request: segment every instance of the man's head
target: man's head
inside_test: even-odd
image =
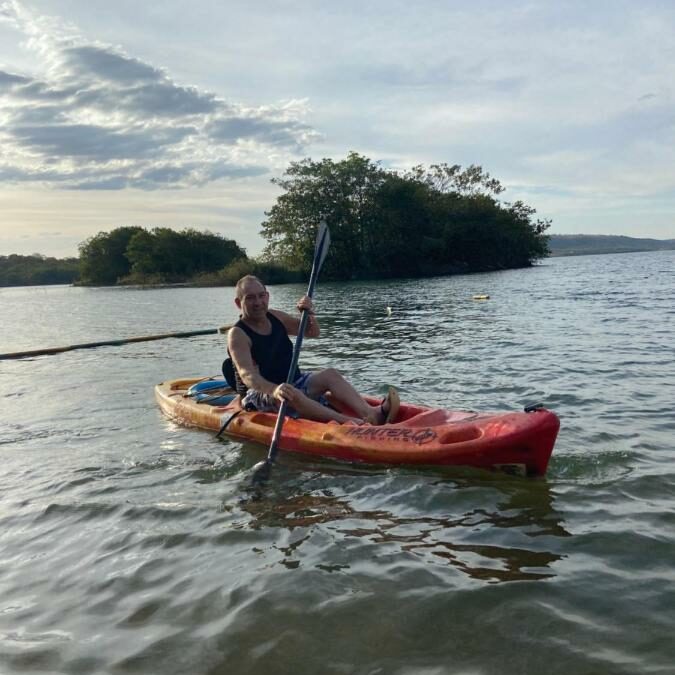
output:
[[[263,290],[266,290],[265,284],[258,277],[248,274],[238,280],[235,287],[236,298],[241,299],[246,293],[246,288],[252,288],[255,286],[261,286]]]
[[[235,304],[241,310],[244,317],[257,318],[266,314],[268,307],[269,295],[265,286],[260,279],[252,275],[246,275],[239,280],[236,285],[236,291]]]

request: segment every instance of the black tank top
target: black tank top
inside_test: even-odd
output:
[[[257,364],[260,374],[267,380],[276,384],[286,382],[292,359],[293,345],[282,322],[272,314],[268,312],[266,316],[270,322],[272,329],[269,335],[260,334],[253,330],[240,319],[235,325],[246,333],[251,340],[252,346],[251,352],[253,360]],[[235,367],[236,390],[241,396],[245,395],[247,389]],[[293,382],[299,377],[301,371],[297,367]]]

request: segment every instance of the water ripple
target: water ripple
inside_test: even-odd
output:
[[[152,398],[152,385],[169,377],[217,373],[224,349],[223,337],[172,340],[0,363],[0,453],[0,672],[257,674],[269,672],[414,675],[558,673],[669,674],[675,664],[672,565],[675,554],[675,477],[671,386],[674,376],[675,253],[551,259],[535,269],[424,280],[320,285],[317,295],[323,338],[305,343],[303,367],[338,366],[366,393],[382,394],[393,383],[408,400],[461,409],[514,409],[539,399],[558,413],[563,425],[546,479],[528,480],[462,468],[427,469],[358,466],[282,455],[265,490],[250,490],[250,472],[266,449],[177,426],[161,417]],[[0,340],[7,350],[224,324],[237,317],[229,288],[150,291],[63,288],[1,292]],[[275,305],[290,308],[304,288],[290,285],[271,288]],[[481,304],[471,300],[478,293],[491,295]]]

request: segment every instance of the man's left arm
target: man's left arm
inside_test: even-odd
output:
[[[299,312],[306,310],[309,312],[305,332],[305,337],[319,337],[320,333],[320,328],[319,323],[313,310],[313,304],[311,298],[305,295],[298,302],[296,306]],[[301,318],[293,316],[285,312],[278,310],[268,310],[272,313],[283,323],[289,335],[298,335],[300,327]]]

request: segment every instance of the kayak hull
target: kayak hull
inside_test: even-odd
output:
[[[285,420],[279,446],[280,450],[352,462],[395,465],[447,465],[468,466],[534,476],[544,475],[558,434],[559,420],[555,414],[543,408],[530,412],[479,413],[468,411],[446,411],[402,402],[397,416],[393,423],[380,426],[327,423],[289,418]],[[209,405],[187,396],[188,388],[206,379],[190,378],[167,381],[155,386],[155,396],[163,413],[181,424],[224,433],[231,437],[256,442],[269,447],[276,422],[276,414],[242,411],[237,398],[224,405]],[[377,399],[366,397],[373,404]]]

